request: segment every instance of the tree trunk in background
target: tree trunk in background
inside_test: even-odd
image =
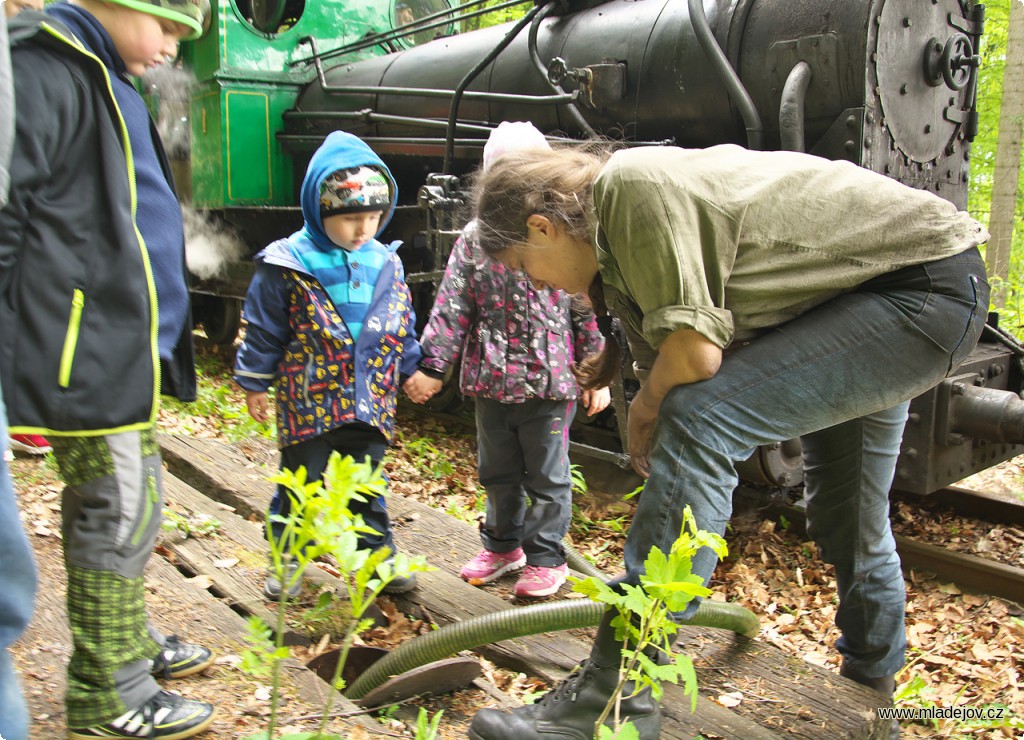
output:
[[[990,278],[997,278],[998,288],[993,290],[992,301],[997,308],[1004,307],[1009,287],[1007,283],[1014,225],[1024,129],[1024,0],[1011,0],[1002,98],[994,173],[989,226],[991,237],[986,248],[986,260]]]

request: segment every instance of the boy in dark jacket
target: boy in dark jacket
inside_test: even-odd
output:
[[[312,157],[299,193],[305,226],[290,237],[276,241],[256,255],[256,272],[247,294],[243,313],[247,323],[245,339],[237,353],[235,379],[247,392],[247,406],[254,419],[263,423],[268,417],[268,388],[276,382],[277,425],[282,469],[306,468],[308,482],[320,481],[332,451],[363,461],[368,455],[374,465],[379,464],[392,437],[397,393],[401,382],[410,394],[419,379],[420,348],[415,335],[415,317],[401,262],[395,253],[400,243],[385,245],[376,239],[393,215],[398,190],[388,168],[363,140],[343,132],[333,132]],[[354,502],[352,507],[377,534],[363,536],[361,546],[368,549],[395,548],[383,495],[361,504]],[[267,537],[281,539],[283,526],[272,517],[289,515],[291,500],[286,489],[280,486],[269,507]],[[415,588],[415,576],[394,578],[384,590],[394,593]],[[267,598],[280,599],[283,585],[271,574],[264,588]],[[293,565],[287,576],[288,596],[297,596],[302,582]]]
[[[161,635],[147,623],[143,575],[161,519],[161,463],[154,430],[162,378],[166,392],[191,400],[195,384],[181,214],[165,156],[146,106],[129,79],[176,56],[178,40],[200,36],[209,12],[204,0],[74,0],[51,5],[43,12],[23,11],[9,25],[17,102],[9,203],[0,212],[0,372],[12,433],[44,434],[51,440],[66,487],[62,498],[63,543],[68,575],[68,610],[74,646],[68,670],[67,717],[70,738],[186,738],[204,731],[213,722],[213,707],[161,689],[152,676],[173,678],[201,671],[213,661],[209,650]]]

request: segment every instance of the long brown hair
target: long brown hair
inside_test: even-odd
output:
[[[593,205],[593,183],[611,153],[606,145],[597,144],[583,148],[524,149],[507,153],[497,158],[475,178],[472,199],[476,230],[474,235],[484,253],[494,257],[510,248],[523,248],[527,238],[527,219],[534,214],[542,215],[565,229],[569,236],[593,244],[597,225]],[[605,338],[605,349],[600,353],[586,358],[572,369],[583,389],[599,388],[610,384],[621,364],[621,348],[610,328],[603,293],[603,284],[599,272],[587,291]]]

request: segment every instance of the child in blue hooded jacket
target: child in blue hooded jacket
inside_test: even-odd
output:
[[[242,311],[248,326],[236,359],[235,380],[247,391],[247,406],[253,418],[261,422],[268,418],[268,388],[276,383],[277,424],[282,469],[306,468],[308,482],[321,480],[332,451],[379,465],[393,434],[397,392],[403,382],[412,396],[421,353],[415,334],[415,316],[401,261],[395,253],[400,243],[385,245],[375,239],[393,215],[398,190],[389,169],[361,139],[343,132],[332,132],[312,157],[299,194],[305,226],[290,236],[272,243],[255,256],[256,270]],[[395,550],[383,495],[351,506],[377,534],[362,536],[361,548]],[[270,504],[266,536],[280,539],[284,527],[272,519],[274,515],[287,516],[292,502],[287,489],[279,487]],[[385,590],[394,593],[415,588],[414,576],[394,579]],[[269,575],[264,590],[269,599],[280,598],[283,588],[275,576]],[[288,574],[288,596],[297,596],[302,583]]]

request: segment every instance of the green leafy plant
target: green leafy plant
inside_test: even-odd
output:
[[[316,604],[306,609],[299,615],[299,619],[310,636],[329,634],[332,640],[344,634],[351,617],[347,603],[343,603],[330,589],[319,592],[317,596]]]
[[[623,500],[629,500],[642,494],[644,488],[644,484],[642,483],[626,495],[623,496]]]
[[[413,440],[404,442],[404,446],[412,456],[413,462],[417,469],[435,479],[445,477],[453,474],[454,468],[450,461],[446,458],[428,438],[422,437]]]
[[[680,534],[667,554],[654,546],[647,557],[639,585],[621,584],[615,590],[593,576],[583,579],[573,578],[574,590],[617,611],[612,624],[622,645],[618,684],[603,712],[595,724],[595,737],[625,740],[638,737],[635,728],[620,719],[620,709],[624,690],[628,682],[634,682],[634,694],[649,688],[656,701],[663,695],[662,682],[682,683],[692,702],[691,711],[696,708],[697,682],[691,659],[683,654],[672,655],[671,647],[679,626],[671,617],[672,612],[682,612],[694,598],[710,596],[711,592],[692,571],[692,558],[701,547],[710,547],[722,559],[728,554],[726,544],[720,536],[698,529],[691,510],[686,507]],[[650,656],[660,651],[671,658],[667,664],[661,665]],[[610,714],[614,717],[611,727],[604,725]]]
[[[214,517],[200,513],[195,513],[190,516],[184,516],[173,510],[165,507],[163,511],[163,516],[161,526],[164,530],[178,532],[183,538],[211,536],[218,532],[223,523]]]
[[[452,500],[444,510],[446,514],[462,521],[472,524],[477,521],[476,511],[472,510],[466,508],[457,501]]]
[[[433,740],[437,737],[440,721],[444,710],[440,710],[431,717],[428,713],[426,709],[421,707],[419,711],[415,733],[415,740]]]
[[[377,720],[386,725],[397,718],[396,716],[400,708],[400,704],[392,704],[380,709],[377,713]]]
[[[588,491],[588,485],[584,476],[581,465],[575,464],[570,464],[570,471],[572,490],[573,494],[585,495]]]
[[[629,512],[616,516],[611,516],[601,519],[595,519],[579,506],[573,502],[572,507],[572,525],[573,531],[585,535],[595,530],[618,534],[625,533],[633,513]]]
[[[317,558],[329,554],[339,563],[351,609],[351,617],[344,635],[331,686],[340,691],[346,686],[340,676],[355,636],[373,625],[366,613],[387,584],[395,578],[430,570],[423,557],[391,552],[388,547],[374,551],[359,548],[360,534],[376,534],[350,506],[354,501],[364,502],[385,492],[386,482],[380,468],[332,453],[322,481],[307,483],[305,468],[294,471],[284,470],[268,479],[285,487],[293,501],[288,516],[276,515],[270,519],[281,526],[281,537],[270,539],[270,570],[282,585],[282,594],[299,582],[305,569]],[[244,740],[273,740],[280,698],[281,663],[290,653],[284,643],[286,599],[282,599],[277,606],[276,627],[272,630],[256,618],[250,619],[249,640],[254,647],[243,655],[243,667],[256,675],[271,675],[271,709],[266,730],[250,736]],[[328,692],[318,732],[284,735],[280,740],[341,740],[340,736],[324,733],[334,699],[334,692]]]

